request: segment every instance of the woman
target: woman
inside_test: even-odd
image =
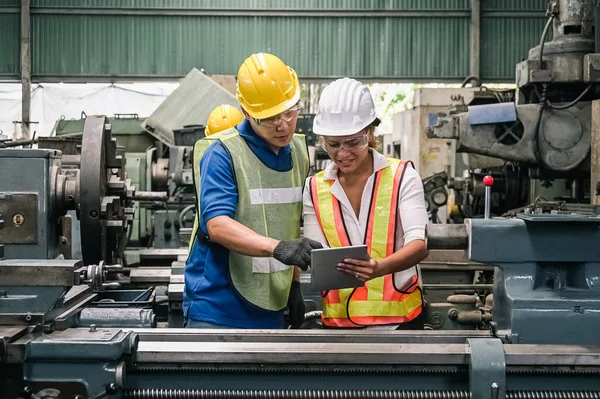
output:
[[[333,161],[325,170],[307,179],[304,192],[304,236],[331,247],[366,244],[372,259],[367,261],[347,259],[337,265],[338,271],[351,275],[365,282],[364,287],[327,291],[323,293],[323,311],[322,322],[325,327],[352,328],[379,326],[394,329],[423,329],[423,323],[419,317],[422,313],[423,301],[416,265],[428,255],[424,239],[428,218],[424,199],[423,186],[419,175],[409,162],[384,157],[376,151],[378,144],[373,133],[380,122],[376,115],[374,101],[367,87],[354,79],[344,78],[332,83],[325,88],[319,101],[318,112],[314,120],[313,130],[320,138],[323,147]]]

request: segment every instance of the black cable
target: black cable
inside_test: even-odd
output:
[[[540,69],[544,70],[542,60],[543,62],[543,50],[546,37],[550,27],[555,17],[554,15],[551,15],[548,19],[542,33],[539,46],[540,48],[539,53],[539,57]]]
[[[592,84],[591,84],[587,86],[587,87],[576,99],[571,102],[567,104],[561,105],[559,106],[551,104],[550,101],[546,100],[546,106],[549,108],[556,110],[562,110],[567,109],[577,104],[592,88]]]

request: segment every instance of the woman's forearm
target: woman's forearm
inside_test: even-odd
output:
[[[428,251],[424,240],[413,240],[391,255],[379,261],[383,274],[384,275],[403,271],[416,265],[428,256],[429,251]]]

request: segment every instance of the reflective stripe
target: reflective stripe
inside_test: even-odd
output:
[[[252,259],[252,269],[253,273],[270,273],[287,270],[293,267],[292,266],[286,265],[279,261],[271,257],[270,258],[264,257],[256,257]]]
[[[355,316],[350,320],[346,318],[327,318],[323,317],[323,323],[328,326],[346,328],[355,328],[360,326],[377,325],[385,325],[406,323],[411,321],[421,314],[422,308],[418,307],[406,316],[385,316],[381,317],[365,316]]]
[[[302,187],[294,187],[290,188],[262,189],[249,189],[250,201],[252,205],[271,204],[287,204],[301,202],[302,200]]]
[[[397,203],[392,202],[393,192],[398,190],[399,186],[395,186],[396,181],[395,176],[401,173],[405,166],[404,162],[394,162],[390,160],[389,167],[383,169],[377,172],[369,218],[369,226],[365,240],[370,249],[371,256],[376,259],[382,259],[390,255],[394,252],[394,245],[388,246],[389,241],[395,242],[395,236],[394,238],[396,219],[390,219],[390,212],[397,207]],[[384,300],[385,279],[389,281],[394,278],[390,275],[369,281],[368,301],[380,301]],[[390,237],[390,229],[392,233],[392,237]]]
[[[314,208],[322,230],[331,248],[337,248],[350,245],[341,217],[341,211],[338,201],[330,192],[332,181],[324,180],[324,171],[320,172],[311,178],[311,191]]]
[[[305,136],[295,134],[290,144],[293,167],[290,171],[280,172],[266,167],[252,151],[236,129],[232,128],[198,141],[194,147],[194,180],[196,187],[196,194],[200,193],[201,178],[199,169],[200,161],[206,151],[215,140],[219,140],[231,156],[235,181],[240,194],[234,219],[259,234],[281,240],[291,240],[298,237],[302,212],[302,187],[308,173],[310,166]],[[259,308],[271,311],[280,311],[284,309],[288,301],[293,274],[293,267],[268,258],[255,258],[230,251],[226,266],[232,287],[245,300]],[[197,237],[201,209],[198,197],[198,211],[194,226],[194,235],[190,241],[190,249],[195,245],[208,245],[193,238]],[[188,287],[193,287],[196,281],[189,281]],[[186,273],[186,282],[190,276]]]
[[[351,300],[349,303],[349,311],[352,316],[360,317],[373,316],[371,317],[384,316],[407,316],[415,310],[420,307],[422,303],[420,290],[415,290],[414,292],[404,297],[402,301],[359,301]],[[327,305],[327,312],[322,315],[326,318],[347,318],[346,309],[346,303],[340,303],[338,304],[331,304]]]

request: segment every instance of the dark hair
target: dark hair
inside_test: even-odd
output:
[[[377,126],[381,123],[381,119],[377,118],[368,126],[369,140],[368,146],[374,149],[375,150],[379,150],[382,146],[381,142],[379,141],[375,135],[375,130]]]

